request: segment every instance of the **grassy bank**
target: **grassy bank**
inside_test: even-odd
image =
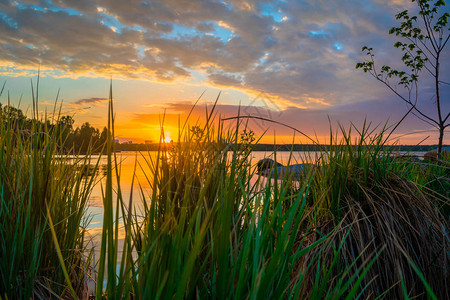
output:
[[[1,140],[2,186],[0,218],[1,250],[2,257],[0,294],[3,298],[28,297],[87,298],[88,277],[94,277],[96,298],[160,299],[175,298],[265,299],[278,298],[298,299],[411,298],[415,297],[441,299],[448,297],[449,265],[449,168],[430,162],[411,162],[393,157],[392,148],[383,146],[384,132],[376,134],[365,126],[354,133],[341,129],[344,139],[330,138],[329,151],[322,152],[320,160],[299,178],[285,172],[280,180],[269,180],[258,175],[249,158],[258,142],[239,119],[228,130],[211,109],[206,124],[180,124],[179,136],[171,147],[160,144],[156,156],[142,156],[146,163],[135,165],[147,174],[147,184],[135,181],[135,186],[150,185],[150,191],[139,187],[140,194],[124,195],[120,188],[120,166],[114,152],[114,113],[111,99],[108,113],[107,170],[103,192],[104,220],[96,272],[84,242],[85,205],[96,178],[79,171],[89,164],[88,158],[71,161],[56,158],[60,138],[44,135],[39,139],[24,139],[14,126],[13,120],[2,123]],[[138,211],[135,204],[141,201],[143,209]],[[35,128],[33,132],[45,132],[45,128]]]

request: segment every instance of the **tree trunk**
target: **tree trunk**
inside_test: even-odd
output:
[[[444,129],[445,129],[443,124],[440,124],[439,129],[439,136],[437,152],[437,158],[440,159],[441,157],[442,147],[443,143]]]

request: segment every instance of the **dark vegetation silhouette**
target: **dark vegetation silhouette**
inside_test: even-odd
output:
[[[31,138],[31,134],[35,138],[43,138],[35,133],[31,133],[33,125],[43,129],[43,131],[52,136],[58,137],[58,145],[63,148],[63,152],[68,153],[87,153],[90,148],[93,152],[97,152],[101,151],[102,147],[105,143],[107,138],[107,131],[106,127],[101,131],[97,128],[94,127],[88,122],[83,123],[80,127],[74,128],[73,125],[75,121],[73,117],[68,115],[61,116],[53,122],[49,119],[44,120],[34,120],[26,116],[21,109],[8,105],[2,105],[0,102],[0,113],[4,120],[8,120],[10,122],[14,122],[14,126],[20,133],[23,138]],[[6,121],[3,126],[9,126]]]

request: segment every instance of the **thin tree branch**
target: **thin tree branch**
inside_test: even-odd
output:
[[[450,34],[449,34],[446,39],[441,48],[442,49],[443,49],[449,40],[450,36]]]
[[[450,116],[450,111],[444,119],[443,122],[444,124]]]
[[[412,51],[407,48],[405,49],[408,54],[412,57],[415,58],[415,55],[416,54],[412,53]],[[434,68],[435,68],[434,64],[430,61],[426,55],[424,56],[427,58],[427,62]],[[415,61],[415,60],[413,61],[414,67],[417,65]],[[424,67],[426,67],[428,69],[425,64],[424,63]],[[416,67],[415,69],[417,70]]]
[[[412,38],[408,37],[407,38],[411,43],[415,44],[418,49],[423,53],[425,57],[429,60],[429,59],[425,51],[421,48],[417,42],[417,39],[413,40]],[[419,39],[419,41],[425,48],[432,57],[433,55],[433,58],[436,58],[434,54],[423,41]]]
[[[414,104],[409,100],[404,97],[394,89],[393,89],[391,85],[388,84],[377,76],[371,73],[376,79],[384,84],[401,99],[408,104],[412,106],[415,111],[420,114],[423,118],[427,119],[433,123],[434,123],[439,126],[439,123],[433,119],[424,114],[419,110],[417,109],[415,104]],[[376,72],[375,74],[377,74]]]
[[[315,144],[319,146],[323,151],[325,151],[323,147],[318,143],[306,134],[292,126],[273,120],[261,117],[255,116],[245,115],[243,116],[231,117],[223,119],[223,121],[231,120],[236,119],[255,119],[270,122],[280,125],[284,126],[295,131],[295,132],[299,133],[304,136]]]
[[[428,71],[430,75],[434,77],[435,76],[433,72],[424,64],[424,68]]]
[[[440,65],[439,64],[439,53],[438,53],[436,61],[435,82],[436,103],[438,115],[439,124],[441,125],[442,123],[442,117],[440,101],[439,79],[439,74],[440,76],[439,69]]]
[[[390,137],[393,133],[404,120],[411,112],[413,108],[414,107],[411,107],[404,116],[400,119],[394,127],[389,133],[388,135],[382,144],[383,145],[388,141]]]
[[[435,58],[434,52],[430,50],[424,41],[419,39],[419,41],[425,48],[430,54],[431,55]],[[423,50],[422,51],[425,53]]]
[[[422,118],[422,117],[418,115],[414,112],[411,113],[420,120],[430,125],[431,126],[432,126],[437,129],[439,129],[438,126],[432,123],[427,120]]]
[[[422,18],[425,25],[426,30],[430,41],[432,46],[436,53],[438,51],[435,45],[434,44],[435,40],[434,35],[431,29],[430,27],[429,29],[430,22],[425,15],[424,10],[425,12],[423,5],[419,2],[418,1],[419,8],[420,6],[421,14]]]

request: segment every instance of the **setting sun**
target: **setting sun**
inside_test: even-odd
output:
[[[173,140],[169,137],[166,137],[164,140],[165,143],[169,143]]]

